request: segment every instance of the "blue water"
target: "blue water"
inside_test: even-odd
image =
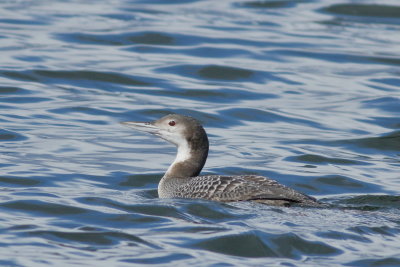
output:
[[[239,0],[157,1],[114,1],[34,0],[31,1],[0,1],[0,191],[0,266],[129,266],[147,264],[191,266],[400,266],[400,2],[393,0],[370,1],[330,0],[243,1]],[[159,179],[174,158],[175,148],[162,140],[124,127],[118,122],[153,120],[172,112],[194,116],[203,123],[209,135],[211,151],[202,174],[254,174],[268,176],[331,205],[325,209],[270,207],[255,203],[220,203],[198,200],[158,199],[156,190]]]

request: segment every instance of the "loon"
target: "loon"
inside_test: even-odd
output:
[[[322,205],[316,199],[281,184],[276,181],[263,176],[253,175],[240,175],[236,176],[218,175],[211,175],[199,176],[208,156],[209,146],[208,138],[206,133],[199,121],[194,118],[177,114],[170,114],[152,122],[122,122],[120,123],[137,130],[153,134],[177,146],[177,154],[175,159],[159,182],[158,189],[158,194],[160,198],[180,198],[203,199],[222,202],[251,201],[276,206],[312,206],[317,207]]]

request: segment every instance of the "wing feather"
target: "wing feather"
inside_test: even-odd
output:
[[[211,200],[226,202],[233,201],[255,201],[268,204],[283,205],[288,205],[296,203],[316,206],[319,203],[313,198],[299,192],[283,185],[274,180],[261,176],[252,175],[240,176],[220,176],[213,175],[209,176],[200,176],[191,178],[189,182],[182,185],[180,187],[177,191],[176,197],[191,198],[203,198]]]

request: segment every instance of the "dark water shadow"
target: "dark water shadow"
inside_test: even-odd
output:
[[[135,86],[146,86],[151,85],[147,78],[141,77],[136,79],[135,77],[118,73],[108,72],[100,72],[85,70],[72,71],[58,70],[32,70],[28,71],[0,71],[0,73],[6,77],[17,80],[38,82],[45,83],[51,83],[55,81],[59,81],[68,84],[75,84],[79,81],[80,86],[84,81],[101,82],[115,84]]]
[[[367,155],[370,154],[376,154],[378,153],[387,154],[390,156],[397,155],[400,150],[400,131],[394,131],[394,132],[383,134],[380,136],[369,137],[350,139],[344,139],[331,141],[315,140],[307,139],[292,141],[284,141],[281,143],[288,144],[309,144],[325,146],[330,147],[346,147],[346,149],[350,151],[354,151],[358,153]],[[393,162],[395,162],[397,158],[392,158]]]
[[[236,3],[236,6],[241,7],[257,9],[263,10],[266,9],[272,9],[289,8],[293,8],[302,3],[312,2],[314,1],[308,0],[283,0],[279,1],[273,0],[262,0],[258,1],[249,1]]]
[[[389,151],[400,152],[400,131],[394,131],[394,132],[382,135],[383,136],[355,139],[351,139],[338,141],[334,142],[334,144],[338,144],[353,145],[363,148],[374,149],[372,150],[383,151]]]
[[[293,233],[281,234],[278,235],[270,234],[260,231],[250,231],[244,233],[225,235],[222,236],[209,238],[205,240],[188,244],[191,247],[198,249],[202,249],[226,255],[249,258],[270,257],[286,258],[295,259],[299,259],[305,255],[332,256],[342,254],[341,250],[322,242],[316,242],[307,240]]]
[[[235,38],[210,37],[206,36],[184,34],[173,32],[141,31],[133,32],[120,34],[112,33],[103,34],[85,33],[60,33],[55,35],[55,38],[70,43],[98,45],[117,46],[135,46],[126,48],[128,50],[133,49],[134,51],[138,51],[136,46],[142,46],[143,52],[146,52],[146,46],[158,46],[162,47],[177,46],[195,46],[207,44],[209,45],[216,44],[233,44],[247,46],[254,46],[265,47],[265,42]]]
[[[344,205],[345,207],[358,210],[362,210],[371,211],[385,209],[389,208],[392,209],[400,209],[400,195],[359,195],[353,197],[342,199],[335,201],[336,204]]]
[[[281,82],[287,84],[300,84],[288,79],[282,78],[277,75],[267,72],[234,67],[230,66],[216,65],[173,65],[175,66],[163,67],[155,69],[156,72],[172,74],[181,76],[186,77],[194,78],[202,80],[223,81],[227,81],[248,82],[263,84],[266,82],[273,81]]]
[[[362,25],[377,24],[398,25],[400,21],[400,6],[381,4],[355,3],[346,3],[342,4],[336,4],[320,9],[319,12],[335,16],[335,18],[331,20],[320,21],[319,23],[328,25],[341,26],[353,26],[356,24]]]
[[[82,214],[88,212],[85,209],[61,204],[44,202],[40,200],[15,200],[17,201],[4,202],[0,204],[0,207],[5,208],[16,210],[25,211],[34,214],[40,214],[50,216],[59,215],[63,214],[64,215],[71,215]]]
[[[363,161],[357,160],[352,160],[343,158],[339,158],[327,157],[322,155],[312,154],[302,154],[304,155],[286,157],[286,160],[306,163],[314,165],[323,165],[327,164],[344,165],[372,165],[369,163],[367,163]]]
[[[3,142],[8,142],[23,141],[28,139],[28,137],[27,137],[22,134],[15,131],[0,129],[0,143]]]
[[[0,19],[0,23],[4,24],[15,25],[25,25],[29,26],[34,25],[39,26],[50,25],[50,23],[41,19],[40,20],[30,19]]]
[[[371,17],[394,18],[400,18],[400,6],[389,5],[383,4],[384,5],[376,4],[365,4],[350,3],[346,4],[335,4],[328,7],[322,9],[322,11],[333,14],[342,15],[346,15],[366,17]]]
[[[36,179],[32,177],[31,178],[21,177],[16,177],[0,176],[0,185],[7,187],[22,187],[37,186],[41,184],[43,184],[42,183],[41,179]]]
[[[131,246],[137,246],[142,245],[153,248],[160,248],[153,244],[137,236],[117,231],[72,231],[68,232],[56,231],[30,231],[27,236],[33,237],[37,237],[41,238],[62,244],[68,247],[78,247],[81,249],[96,250],[101,247],[105,247],[114,246],[121,243],[127,243]]]
[[[244,100],[261,99],[275,98],[276,96],[272,94],[264,93],[253,92],[246,90],[228,88],[210,89],[202,89],[180,88],[175,88],[168,85],[168,88],[156,89],[133,89],[130,91],[140,94],[147,95],[151,94],[156,96],[169,97],[177,99],[186,99],[210,103],[234,103],[239,102]]]

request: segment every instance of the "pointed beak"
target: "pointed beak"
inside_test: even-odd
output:
[[[137,130],[148,133],[155,134],[159,133],[159,128],[155,126],[150,122],[121,122],[121,124]]]

